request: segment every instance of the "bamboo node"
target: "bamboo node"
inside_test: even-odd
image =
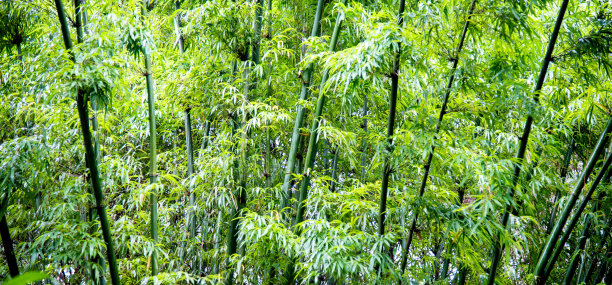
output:
[[[104,209],[105,205],[101,204],[103,205],[97,205],[90,207],[93,209]]]

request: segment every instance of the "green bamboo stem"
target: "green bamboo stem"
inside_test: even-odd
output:
[[[213,240],[214,244],[214,251],[218,251],[220,247],[220,241],[222,217],[222,212],[218,210],[217,221]],[[214,274],[218,274],[220,269],[221,261],[217,258],[214,263],[212,273]]]
[[[563,167],[562,167],[560,172],[561,182],[564,183],[566,179],[570,162],[571,162],[571,157],[574,151],[575,147],[575,142],[574,138],[572,138],[569,146],[567,151],[565,155]],[[560,192],[561,191],[557,190],[554,197],[553,202],[553,208],[550,217],[548,221],[546,230],[549,235],[553,226],[556,216],[558,208],[557,204],[560,196]]]
[[[545,284],[550,274],[554,268],[554,265],[564,248],[565,244],[569,238],[574,228],[577,224],[582,214],[596,189],[600,182],[607,174],[608,169],[612,162],[612,153],[607,156],[607,157],[602,168],[591,185],[588,191],[583,198],[579,206],[570,222],[566,227],[564,233],[559,242],[558,245],[553,254],[552,257],[547,264],[546,269],[540,279],[537,279],[537,284]]]
[[[8,266],[11,277],[15,277],[19,275],[19,269],[17,261],[15,255],[13,245],[13,241],[11,237],[5,213],[0,220],[0,236],[2,240],[6,262]]]
[[[98,165],[92,141],[92,137],[89,125],[89,119],[87,103],[85,95],[81,90],[77,90],[77,107],[79,115],[80,125],[83,137],[86,154],[86,159],[91,176],[91,183],[93,187],[94,196],[96,201],[96,209],[98,214],[107,251],[107,256],[112,283],[115,285],[120,284],[116,258],[114,250],[114,245],[105,206],[102,187],[99,172]],[[65,47],[71,54],[71,60],[75,61],[72,52],[72,42],[70,35],[63,4],[61,0],[54,0],[57,11],[64,43]]]
[[[542,62],[541,69],[539,75],[538,80],[534,89],[534,101],[539,104],[539,96],[545,80],[549,65],[552,59],[552,56],[557,39],[569,0],[563,0],[555,24],[555,26],[549,40],[545,57]],[[526,149],[529,136],[533,122],[533,118],[531,114],[528,114],[523,133],[521,137],[521,142],[516,157],[519,162],[514,165],[513,184],[509,194],[510,198],[513,199],[521,168],[520,162],[524,159]],[[498,231],[493,247],[493,256],[489,272],[488,285],[494,285],[498,266],[500,262],[502,250],[501,239],[501,233]],[[507,227],[509,219],[509,215],[512,211],[512,205],[508,204],[502,218],[503,229]]]
[[[191,177],[194,173],[193,150],[193,146],[191,118],[191,108],[187,108],[184,112],[184,121],[186,145],[186,150],[188,166],[188,177]],[[197,228],[195,218],[195,195],[191,189],[189,189],[189,212],[187,222],[191,238],[196,236]],[[180,14],[177,13],[174,19],[175,32],[176,32],[178,40],[179,53],[184,54],[184,40],[180,29],[181,25]],[[180,10],[180,2],[177,0],[174,3],[175,11]]]
[[[192,177],[194,173],[193,152],[193,146],[191,124],[191,118],[190,109],[184,110],[184,122],[186,142],[186,149],[188,160],[188,177]],[[196,227],[195,212],[194,208],[195,206],[195,195],[191,188],[189,191],[189,209],[188,221],[190,236],[195,238],[197,229]]]
[[[325,70],[322,77],[316,106],[310,131],[308,146],[302,174],[303,178],[299,195],[297,213],[294,224],[296,225],[302,222],[304,218],[305,206],[305,202],[307,198],[311,175],[316,157],[318,146],[318,133],[319,125],[321,120],[326,99],[325,89],[326,82],[329,77],[329,70]],[[343,20],[342,15],[338,15],[333,31],[328,51],[333,52],[335,51],[339,37],[341,25]],[[348,0],[344,0],[345,6]]]
[[[238,220],[241,214],[242,210],[246,205],[247,198],[246,187],[246,181],[247,171],[246,167],[247,159],[247,145],[244,141],[241,146],[240,159],[233,161],[238,174],[238,184],[237,205],[234,209],[230,223],[230,230],[228,236],[228,267],[229,265],[229,258],[237,252],[238,224]],[[247,61],[248,59],[248,51],[250,47],[247,47],[247,53],[240,55],[240,60],[246,63],[243,72],[244,83],[243,90],[244,101],[249,101],[249,93],[251,86],[249,79],[249,75],[251,67],[251,63]],[[255,17],[255,33],[261,34],[261,29],[262,11],[261,6],[258,2]],[[224,284],[233,284],[234,270],[230,267]],[[233,114],[232,134],[234,134],[240,129],[240,125]],[[252,57],[254,62],[259,62],[259,47],[257,47],[257,54]],[[243,244],[239,251],[239,255],[244,255],[247,246]],[[247,132],[243,131],[240,135],[245,142],[247,139]],[[259,45],[260,41],[260,36],[258,36],[255,45]],[[231,74],[235,74],[236,70],[234,69]]]
[[[272,174],[272,139],[270,133],[270,129],[266,129],[265,140],[264,145],[265,143],[264,163],[264,167],[265,187],[269,188],[273,185],[274,178]],[[266,98],[272,98],[272,71],[273,67],[272,62],[270,62],[266,71],[267,78],[266,83]],[[266,11],[266,21],[268,22],[268,26],[267,37],[271,37],[272,31],[272,0],[268,0]],[[261,46],[260,39],[257,43],[257,48],[253,48],[253,61],[259,64],[260,62],[259,50]],[[261,35],[262,23],[263,18],[259,18],[259,27],[256,26],[257,30],[257,35],[260,36]]]
[[[240,154],[240,158],[234,158],[233,165],[234,181],[236,189],[235,197],[236,201],[232,208],[232,212],[230,218],[230,223],[227,238],[227,249],[226,264],[228,268],[225,281],[226,285],[234,284],[234,271],[230,264],[230,257],[237,252],[238,246],[237,242],[238,236],[238,223],[242,210],[246,204],[247,197],[244,165],[245,161],[245,150],[243,149],[242,154]],[[236,137],[241,125],[237,120],[235,112],[230,115],[230,122],[232,130],[232,137]],[[232,64],[232,78],[236,78],[237,68],[237,62],[235,59]],[[232,147],[232,151],[237,157],[239,154],[238,146],[234,145]],[[242,132],[241,135],[244,140],[245,133]]]
[[[274,178],[272,171],[272,157],[271,153],[272,149],[272,141],[269,128],[266,130],[265,147],[266,147],[265,154],[264,162],[265,172],[264,174],[266,182],[266,187],[270,188],[273,184]],[[271,99],[272,95],[272,75],[273,65],[271,61],[268,66],[267,72],[266,91],[266,97]],[[267,8],[266,12],[268,25],[267,37],[271,37],[272,29],[272,0],[268,0]]]
[[[238,226],[239,218],[243,208],[246,204],[246,183],[244,179],[244,173],[240,170],[242,169],[241,165],[244,164],[238,159],[234,159],[234,168],[236,175],[235,179],[237,183],[236,188],[237,188],[236,203],[232,211],[229,229],[227,239],[227,259],[226,263],[228,267],[227,277],[224,284],[229,285],[234,284],[234,271],[230,266],[230,257],[237,252]],[[239,128],[238,124],[233,118],[233,129],[232,133],[235,133]]]
[[[270,130],[266,128],[265,135],[265,139],[264,168],[265,186],[268,188],[272,187],[272,183],[273,179],[272,174],[272,165],[271,157],[272,159],[271,153],[272,149],[271,145],[271,141]]]
[[[333,193],[336,191],[336,187],[338,178],[338,166],[339,152],[338,148],[335,148],[331,151],[333,152],[332,169],[330,187],[330,192]]]
[[[180,14],[177,13],[174,19],[174,23],[175,31],[177,35],[178,43],[178,47],[181,54],[185,53],[184,52],[184,39],[181,32],[181,23]],[[174,6],[176,12],[180,9],[180,1],[178,0],[174,0]]]
[[[435,127],[435,135],[437,136],[439,133],[443,119],[445,114],[455,78],[455,74],[457,69],[460,55],[465,42],[468,30],[477,1],[478,0],[472,0],[458,45],[453,60],[453,65],[450,72],[450,77],[447,84],[442,106],[439,113],[439,117]],[[401,269],[404,273],[407,263],[407,257],[409,253],[420,210],[420,207],[416,207],[408,235],[406,247],[402,249]],[[435,150],[435,144],[432,144],[426,160],[424,164],[424,174],[423,174],[419,190],[418,199],[421,199],[424,195],[429,177],[430,168]]]
[[[155,107],[155,103],[154,84],[152,76],[150,47],[144,45],[142,52],[144,54],[145,64],[145,76],[147,88],[148,102],[149,136],[150,168],[149,170],[150,184],[153,185],[157,184],[157,157]],[[159,227],[157,203],[157,191],[156,187],[152,187],[152,192],[150,195],[150,225],[151,237],[156,245],[159,241]],[[158,273],[158,255],[156,250],[154,249],[151,255],[151,275],[155,277]],[[141,5],[142,18],[141,18],[143,27],[145,25],[146,9],[146,1],[142,0]]]
[[[263,16],[263,6],[262,4],[263,0],[256,0],[256,6],[254,26],[253,28],[255,36],[255,41],[252,48],[252,60],[256,66],[260,64],[260,57],[261,39],[261,35]],[[254,80],[253,84],[257,84],[256,80]]]
[[[293,174],[293,170],[295,166],[298,151],[300,138],[300,129],[303,124],[306,109],[302,106],[298,105],[291,138],[291,142],[289,154],[287,158],[287,164],[285,170],[284,180],[281,193],[282,193],[281,202],[281,210],[289,206],[290,188]],[[307,100],[310,92],[310,83],[313,68],[312,64],[308,64],[304,71],[303,70],[301,89],[299,99],[302,100]],[[320,23],[325,0],[318,0],[310,38],[317,37],[320,33]]]
[[[548,265],[553,250],[564,226],[572,210],[586,183],[586,181],[591,174],[600,154],[604,151],[607,135],[612,129],[612,118],[610,118],[605,129],[604,129],[595,148],[574,188],[573,192],[566,204],[564,209],[561,213],[549,238],[541,254],[534,273],[535,278],[534,282],[537,284],[543,284],[539,283],[546,271],[546,266]]]
[[[590,228],[592,220],[592,216],[588,215],[584,224],[583,229],[578,241],[578,245],[575,251],[576,252],[571,260],[566,272],[564,279],[564,284],[570,284],[575,274],[577,266],[578,266],[580,253],[584,251],[586,243],[590,236]]]
[[[364,96],[364,102],[362,110],[363,117],[362,122],[362,128],[364,132],[364,136],[362,139],[362,145],[361,150],[362,148],[361,169],[361,179],[360,179],[362,183],[365,183],[365,181],[367,170],[367,158],[368,140],[367,142],[368,134],[368,128],[367,126],[368,122],[367,117],[368,109],[368,105],[367,96]]]
[[[77,43],[81,45],[84,41],[84,34],[88,33],[86,29],[86,20],[87,22],[86,11],[82,8],[86,0],[74,0],[75,14],[75,26],[77,33]],[[94,152],[96,161],[99,161],[99,134],[98,130],[99,126],[97,118],[97,105],[96,96],[90,100],[93,113],[90,119],[91,121],[93,134]],[[103,258],[99,256],[97,256],[92,259],[97,262],[102,268],[102,274],[96,279],[93,272],[95,272],[92,267],[92,279],[97,284],[106,285],[106,280],[104,276],[105,268],[105,262]],[[93,216],[94,208],[88,207],[86,216],[92,221],[94,220],[94,214]],[[93,189],[90,187],[90,192],[93,197]],[[93,205],[95,202],[91,201]]]
[[[323,109],[326,101],[325,86],[329,76],[329,70],[325,70],[323,73],[319,91],[319,95],[317,99],[317,104],[313,116],[313,120],[310,131],[307,153],[302,174],[303,178],[300,189],[298,200],[297,212],[294,223],[296,226],[296,232],[299,236],[299,233],[297,225],[304,221],[305,203],[307,198],[311,175],[315,160],[318,146],[318,135],[320,120],[322,119]],[[341,27],[343,19],[342,15],[338,15],[336,21],[332,34],[328,50],[331,52],[335,52],[338,41]],[[287,284],[293,282],[294,276],[291,274],[287,276]],[[337,168],[337,156],[338,150],[335,151],[335,165]],[[295,262],[290,262],[289,267],[293,267]],[[294,269],[289,269],[286,271],[292,273]],[[348,0],[344,0],[345,6]]]
[[[387,125],[386,144],[386,151],[389,152],[385,154],[382,169],[382,174],[381,189],[379,205],[378,234],[379,236],[383,236],[385,232],[385,220],[386,218],[389,177],[392,170],[390,164],[390,156],[392,155],[393,147],[393,138],[397,101],[399,85],[399,75],[401,52],[401,43],[398,43],[397,49],[395,51],[393,67],[390,74],[391,80],[391,85],[389,103],[389,113]],[[405,5],[405,0],[400,0],[397,18],[397,23],[400,28],[403,26]],[[380,269],[378,263],[376,266],[378,272]]]

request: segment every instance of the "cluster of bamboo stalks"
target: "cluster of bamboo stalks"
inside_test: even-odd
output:
[[[297,105],[281,190],[282,195],[279,210],[286,224],[292,224],[294,233],[300,236],[300,223],[304,222],[312,175],[319,146],[319,130],[326,104],[326,84],[330,75],[329,69],[323,69],[307,141],[301,133],[308,110],[301,105]],[[604,152],[612,126],[612,116],[584,167],[571,195],[558,211],[554,209],[548,220],[548,238],[533,269],[533,284],[546,284],[569,238],[581,219],[600,182],[610,177],[608,169],[612,161],[612,154],[608,154],[585,194],[584,190]],[[76,90],[76,100],[91,189],[95,202],[92,211],[96,211],[106,248],[106,259],[100,259],[102,263],[107,262],[112,284],[120,284],[119,271],[100,176],[99,164],[98,128],[96,118],[97,106],[85,90]],[[390,176],[394,170],[390,163],[392,159],[402,51],[400,43],[394,51],[392,69],[389,74],[390,81],[388,117],[384,158],[382,166],[377,232],[380,237],[385,235]],[[235,284],[235,268],[231,267],[230,256],[243,253],[238,243],[239,221],[247,202],[247,175],[244,163],[248,150],[237,144],[232,149],[235,156],[233,167],[236,202],[228,221],[225,284]],[[252,50],[250,55],[236,54],[230,71],[232,78],[237,78],[238,61],[247,66],[243,74],[243,89],[245,101],[249,99],[249,93],[259,82],[250,75],[251,69],[261,64],[261,44],[265,10],[272,10],[272,1],[257,0],[253,28],[256,39],[247,50]],[[155,90],[150,46],[143,46],[141,52],[144,57],[144,75],[147,87],[149,123],[149,178],[152,185],[158,184],[155,109]],[[471,0],[464,25],[455,47],[446,85],[434,132],[435,139],[439,134],[448,104],[453,95],[453,88],[462,53],[478,0]],[[570,0],[562,0],[533,91],[533,101],[538,103]],[[534,118],[530,113],[525,120],[512,173],[512,185],[504,190],[510,198],[514,198],[524,164]],[[409,264],[410,250],[422,209],[418,205],[414,207],[407,236],[403,238],[397,266],[404,272]],[[494,284],[501,264],[505,246],[502,232],[498,231],[493,240],[487,283]],[[194,145],[192,135],[191,108],[183,111],[188,177],[197,173],[194,166]],[[5,215],[1,214],[0,231],[11,276],[18,276],[19,272]],[[54,0],[65,47],[74,62],[73,45],[63,0]],[[157,188],[153,187],[150,196],[150,237],[155,243],[159,242],[159,222],[157,210]],[[434,143],[427,152],[417,198],[422,200],[425,194],[436,148]],[[74,0],[77,43],[82,44],[87,33],[83,28],[87,17],[82,7],[84,0]],[[303,71],[299,99],[310,100],[315,68],[311,62]],[[187,221],[189,235],[195,239],[198,233],[195,210],[196,198],[190,188]],[[321,37],[321,20],[327,0],[318,0],[310,38]],[[272,268],[269,275],[283,275],[287,285],[296,283],[296,259],[292,259],[281,273]],[[344,18],[338,14],[328,45],[328,51],[334,53],[337,49]],[[242,128],[246,119],[236,112],[229,115],[233,137],[250,135]],[[593,223],[589,215],[584,223],[576,252],[584,250]],[[501,214],[501,224],[507,231],[511,227],[510,218],[515,211],[513,203],[508,202]],[[180,54],[186,53],[181,30],[181,14],[177,13],[174,23]],[[566,285],[574,280],[579,260],[577,253],[571,260],[565,275]],[[455,284],[464,284],[469,271],[463,264],[456,264]],[[564,165],[559,176],[565,180],[574,148],[573,140],[565,156]],[[403,29],[406,6],[405,0],[400,0],[397,16],[397,25]],[[270,169],[271,139],[266,131],[267,142],[265,146],[265,168]],[[150,258],[151,276],[158,275],[158,254],[154,251]],[[202,148],[207,148],[211,125],[207,120],[205,127]],[[449,258],[442,259],[442,278],[448,277]],[[147,3],[143,0],[141,8],[143,26],[147,15]],[[461,191],[457,203],[462,204],[465,195]],[[306,145],[306,152],[301,160],[298,154]],[[334,154],[333,164],[337,166],[338,150]],[[379,274],[384,274],[381,264],[376,264]],[[180,13],[180,2],[176,0],[174,7]],[[265,187],[271,187],[272,180],[267,177]],[[221,265],[217,264],[214,273],[219,273]],[[335,284],[334,278],[329,278],[327,284]],[[270,81],[265,83],[270,96]],[[297,181],[294,176],[301,173],[301,180]],[[367,99],[362,112],[367,113]],[[347,5],[349,0],[342,0],[342,5]],[[334,191],[336,186],[332,183],[330,191]],[[294,188],[299,189],[293,198]],[[335,170],[331,177],[336,180]],[[271,64],[267,72],[273,71]],[[439,251],[446,245],[442,244]]]

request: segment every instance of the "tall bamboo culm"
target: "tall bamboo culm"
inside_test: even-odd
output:
[[[104,200],[102,187],[100,179],[98,165],[92,140],[92,135],[89,124],[89,115],[88,106],[84,92],[81,90],[77,90],[77,110],[79,115],[80,125],[83,136],[86,159],[91,176],[91,182],[96,202],[96,208],[100,221],[103,237],[106,245],[107,255],[112,284],[120,284],[118,269],[114,248],[114,244],[112,238],[112,233],[110,228]],[[72,41],[70,35],[64,7],[61,0],[54,0],[61,28],[62,35],[65,47],[71,55],[71,60],[74,61],[74,57],[72,54]]]
[[[550,37],[545,55],[542,62],[538,80],[534,89],[534,101],[539,104],[539,96],[544,83],[549,65],[552,59],[552,56],[557,39],[569,0],[563,0],[556,20],[554,28]],[[533,122],[533,116],[529,114],[525,123],[524,129],[520,139],[520,145],[516,155],[517,163],[515,163],[512,181],[513,181],[512,187],[509,191],[510,198],[513,199],[521,170],[521,163],[524,158],[531,129]],[[495,282],[496,273],[499,265],[503,248],[501,241],[501,234],[499,231],[494,240],[493,251],[493,255],[489,272],[488,284],[493,285]],[[507,227],[510,213],[512,212],[512,207],[509,202],[502,216],[501,222],[504,228]]]
[[[553,269],[556,261],[565,247],[565,244],[582,215],[582,214],[601,180],[607,175],[607,171],[612,162],[612,152],[607,157],[600,171],[592,183],[587,192],[582,199],[580,204],[569,224],[566,226],[562,236],[558,243],[558,245],[552,255],[545,256],[548,260],[543,274],[537,274],[536,284],[545,284]],[[565,208],[562,217],[565,216],[565,212],[572,210],[573,206],[569,207],[572,203],[573,198],[578,197],[580,193],[574,193],[570,199]],[[556,224],[563,228],[563,223],[559,224]],[[537,265],[541,265],[540,261]]]
[[[185,133],[187,162],[188,164],[188,171],[187,175],[189,179],[194,174],[193,145],[192,133],[191,116],[191,108],[187,107],[184,111],[183,114]],[[187,226],[191,237],[195,237],[197,230],[194,211],[195,203],[195,196],[191,188],[189,191],[189,208],[187,222]],[[181,54],[184,54],[184,40],[181,31],[181,22],[180,15],[178,12],[174,19],[175,32],[176,32],[178,40],[178,47]],[[175,11],[180,10],[180,1],[176,0],[174,3]]]
[[[455,79],[455,75],[458,65],[459,57],[463,47],[467,33],[477,1],[478,0],[473,0],[469,8],[466,21],[463,28],[459,43],[458,43],[454,57],[452,58],[453,64],[451,71],[449,80],[447,84],[442,106],[439,113],[439,117],[435,127],[435,134],[438,135],[442,124],[443,118],[446,113],[447,106],[452,88]],[[401,268],[403,273],[405,270],[409,252],[420,210],[417,209],[413,217],[408,235],[406,246],[402,250]],[[424,172],[420,186],[418,197],[422,199],[426,188],[432,161],[435,150],[435,144],[431,146],[431,147],[424,165]]]
[[[10,188],[6,194],[4,202],[0,207],[4,208],[4,212],[0,219],[0,237],[1,237],[4,250],[5,260],[7,264],[9,269],[9,273],[11,277],[15,277],[19,275],[19,269],[13,246],[13,240],[10,234],[10,228],[9,228],[6,216],[7,216],[7,210],[10,194]],[[17,51],[17,58],[23,66],[23,59],[21,45],[21,41],[15,44]],[[36,203],[38,209],[40,197],[37,195]],[[9,55],[12,55],[12,51],[9,47]]]
[[[19,275],[19,269],[17,261],[15,255],[13,245],[13,241],[11,237],[6,217],[6,214],[3,214],[0,220],[0,236],[2,239],[5,257],[9,269],[9,273],[11,277],[15,277]]]
[[[399,75],[401,51],[401,43],[398,44],[394,58],[393,68],[390,74],[391,80],[391,85],[389,103],[389,113],[387,126],[386,143],[386,149],[388,153],[385,156],[382,168],[382,177],[380,199],[379,204],[378,235],[381,236],[385,234],[385,222],[386,214],[389,177],[392,170],[390,164],[390,158],[392,150],[394,128],[399,84]],[[400,0],[397,17],[397,23],[400,28],[403,26],[405,5],[405,0]]]
[[[155,187],[157,183],[157,148],[156,141],[155,104],[154,84],[152,76],[151,61],[151,52],[149,46],[143,46],[142,54],[144,54],[145,66],[145,75],[147,89],[148,101],[148,109],[149,113],[148,117],[149,123],[149,141],[150,163],[149,175],[150,179],[150,184],[153,185],[151,194],[150,195],[150,225],[151,237],[156,245],[159,241],[159,231],[157,201],[157,188]],[[154,276],[158,274],[158,255],[156,250],[154,249],[151,254],[151,275]],[[147,7],[146,0],[142,0],[141,3],[141,24],[145,26],[145,19],[147,12]]]
[[[323,109],[325,104],[326,96],[324,90],[326,82],[329,77],[329,70],[325,70],[323,73],[320,85],[319,93],[310,132],[307,152],[302,173],[303,177],[298,198],[298,204],[297,213],[294,224],[297,225],[303,221],[305,208],[305,201],[307,197],[310,184],[310,177],[316,156],[318,145],[318,130],[320,121],[322,118]],[[338,15],[336,21],[332,34],[328,50],[331,52],[335,52],[343,19],[343,15]],[[343,4],[346,5],[347,0],[343,0]]]
[[[82,45],[86,33],[88,34],[86,27],[86,21],[87,19],[85,10],[83,6],[85,4],[85,0],[74,0],[75,14],[75,26],[77,33],[77,43]],[[97,111],[96,97],[91,99],[91,106],[93,113],[90,119],[92,127],[93,133],[94,150],[96,161],[99,161],[99,145]],[[95,285],[106,285],[106,280],[103,273],[96,279],[95,272],[92,267],[91,273],[91,277]],[[106,268],[104,258],[96,256],[91,259],[100,265],[102,272],[104,272]],[[93,214],[95,210],[93,207],[89,207],[88,212],[89,219],[92,221],[95,219]],[[90,187],[90,191],[93,198],[93,189]],[[96,230],[93,226],[90,231]],[[92,178],[88,177],[89,181]]]
[[[569,198],[555,225],[541,254],[534,272],[534,283],[541,284],[539,280],[542,280],[550,260],[549,259],[559,238],[572,209],[575,205],[577,200],[593,170],[600,154],[604,151],[607,136],[612,130],[612,118],[610,118],[605,129],[602,133],[597,144],[590,157],[579,179],[578,179],[571,196]]]
[[[289,206],[290,192],[290,188],[298,151],[300,138],[300,129],[302,126],[306,110],[300,105],[297,106],[296,117],[293,128],[289,153],[287,158],[287,162],[281,194],[281,210]],[[310,83],[313,65],[309,63],[303,72],[301,88],[299,100],[307,100],[310,93]],[[318,0],[312,30],[310,36],[312,38],[320,35],[320,23],[325,0]]]

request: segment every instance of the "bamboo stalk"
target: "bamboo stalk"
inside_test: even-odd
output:
[[[320,85],[319,93],[310,131],[308,146],[302,174],[303,178],[301,185],[298,199],[297,212],[294,223],[296,227],[295,231],[299,236],[298,224],[304,221],[305,203],[308,195],[308,191],[310,184],[311,173],[315,162],[318,146],[318,135],[320,120],[321,120],[326,99],[325,88],[326,82],[329,77],[329,70],[325,70],[323,73]],[[342,15],[338,15],[336,21],[332,34],[328,50],[331,52],[335,52],[338,41],[341,27],[343,19]],[[287,275],[287,284],[293,282],[294,275]],[[295,262],[291,261],[288,267],[293,267]],[[337,151],[336,149],[335,164],[337,167]],[[344,0],[343,4],[347,5],[347,0]],[[287,270],[287,272],[293,272],[293,270]]]
[[[306,110],[299,104],[296,111],[296,118],[294,124],[291,138],[291,142],[289,154],[287,158],[287,163],[285,170],[284,180],[281,193],[282,193],[281,202],[281,210],[289,206],[290,189],[293,173],[292,171],[295,165],[299,146],[300,136],[300,129],[303,124]],[[310,91],[310,83],[313,68],[313,64],[308,64],[306,68],[304,69],[302,77],[301,89],[299,99],[301,100],[305,100],[309,97]],[[320,33],[320,24],[325,0],[318,0],[312,30],[310,36],[312,38],[318,36]]]
[[[385,231],[386,205],[389,181],[389,177],[392,170],[390,164],[390,158],[392,150],[394,128],[396,112],[396,108],[399,85],[399,75],[401,51],[401,43],[399,43],[394,57],[394,61],[393,68],[390,74],[391,80],[391,85],[389,103],[389,113],[387,126],[386,143],[386,149],[389,153],[385,155],[382,168],[382,174],[381,191],[379,205],[378,234],[380,236],[384,235]],[[397,23],[400,28],[402,27],[404,20],[405,0],[400,0],[397,18]]]
[[[155,101],[154,84],[152,76],[150,47],[144,45],[142,52],[144,54],[145,64],[145,74],[144,74],[146,82],[148,99],[148,109],[149,113],[148,117],[149,123],[149,141],[150,163],[149,176],[151,185],[157,184],[157,142],[155,111]],[[157,190],[154,186],[150,195],[150,225],[151,237],[156,244],[159,242],[159,227],[157,203]],[[151,275],[156,276],[158,272],[158,255],[156,250],[154,249],[151,255]],[[142,12],[141,24],[145,26],[145,19],[147,11],[146,4],[146,0],[141,0],[141,14]]]
[[[184,121],[186,145],[186,151],[188,166],[188,177],[190,178],[194,173],[193,144],[190,106],[184,110]],[[189,197],[189,212],[187,220],[188,229],[191,237],[196,237],[197,227],[195,219],[195,193],[194,195],[190,182]],[[175,32],[176,32],[178,40],[178,47],[181,54],[184,54],[184,39],[180,29],[181,25],[180,14],[177,14],[174,19]],[[174,1],[175,12],[180,9],[180,2],[177,0]]]
[[[82,8],[86,0],[74,0],[75,14],[75,26],[77,33],[77,43],[81,45],[84,41],[84,34],[88,33],[86,29],[86,11]],[[96,96],[95,98],[91,98],[91,106],[93,113],[90,119],[92,124],[93,136],[94,150],[96,161],[99,161],[99,135],[98,128]],[[97,284],[106,285],[106,280],[104,276],[105,268],[105,263],[104,258],[97,256],[92,259],[102,267],[102,274],[96,279],[94,275],[94,271],[92,267],[92,279]],[[95,210],[91,207],[88,207],[87,212],[88,210],[87,216],[92,221],[94,220],[93,211]],[[90,188],[90,193],[93,198],[93,188]],[[92,178],[88,177],[89,181]],[[95,229],[91,228],[92,232]],[[96,202],[92,202],[93,205]]]
[[[459,42],[457,46],[455,56],[453,59],[453,65],[450,73],[451,75],[447,84],[442,106],[440,110],[438,121],[436,122],[435,135],[438,136],[444,116],[446,113],[447,106],[452,88],[455,79],[455,75],[458,65],[459,57],[463,47],[467,33],[477,1],[478,0],[472,0],[462,32]],[[407,263],[407,257],[409,253],[416,225],[420,211],[420,207],[417,206],[411,224],[406,247],[402,249],[401,269],[404,273]],[[424,171],[419,190],[418,199],[423,197],[429,177],[430,168],[435,150],[435,144],[432,145],[423,167]]]
[[[569,146],[567,151],[565,155],[564,163],[560,173],[561,181],[563,184],[565,181],[567,176],[569,165],[571,161],[571,157],[574,152],[575,148],[575,142],[574,138],[572,138]],[[553,202],[553,208],[550,217],[548,221],[546,230],[549,235],[551,230],[552,229],[557,212],[558,208],[557,203],[559,199],[561,191],[557,190],[554,197]]]
[[[5,257],[9,270],[10,276],[15,277],[19,275],[19,269],[17,261],[15,255],[13,245],[13,241],[11,237],[5,213],[0,220],[0,236],[2,239]]]
[[[361,175],[360,179],[362,183],[365,183],[366,174],[367,170],[367,158],[368,140],[367,142],[368,134],[368,128],[367,126],[368,122],[367,117],[368,109],[368,105],[367,96],[364,96],[364,102],[362,110],[363,119],[362,120],[362,128],[364,132],[364,136],[362,139],[362,144],[361,151],[362,149],[361,170]]]
[[[302,175],[303,175],[298,203],[297,213],[294,224],[296,225],[302,222],[305,209],[305,200],[307,199],[308,191],[312,169],[313,169],[318,147],[318,130],[320,122],[322,118],[323,110],[325,104],[326,98],[324,90],[326,82],[329,77],[329,70],[324,70],[320,86],[319,93],[310,132],[307,152]],[[340,29],[343,22],[342,15],[338,15],[333,31],[328,51],[334,52],[339,38]],[[336,149],[335,164],[337,167],[337,155],[338,151]],[[344,0],[345,6],[348,0]]]
[[[552,256],[552,257],[547,264],[545,272],[540,279],[537,279],[537,284],[545,284],[548,278],[554,267],[556,261],[563,250],[566,243],[574,228],[578,222],[581,216],[597,187],[600,182],[607,173],[609,167],[612,163],[612,153],[610,153],[606,159],[602,168],[597,176],[590,186],[589,191],[585,195],[582,200],[572,219],[565,229],[564,233],[559,242],[557,247]]]
[[[594,168],[600,154],[604,151],[607,135],[612,129],[612,116],[608,121],[606,128],[603,131],[595,148],[574,188],[574,190],[563,211],[559,217],[552,232],[549,237],[544,249],[541,254],[534,273],[535,278],[534,282],[540,284],[538,280],[541,280],[546,271],[546,266],[548,265],[550,257],[563,228],[582,190],[585,185],[587,180]]]
[[[336,190],[337,181],[338,177],[338,166],[339,152],[338,148],[334,148],[332,151],[333,154],[332,165],[331,179],[330,186],[330,192],[334,193]]]
[[[590,227],[592,220],[592,216],[588,215],[584,224],[583,229],[578,241],[578,245],[567,269],[566,272],[563,283],[566,284],[570,284],[575,274],[579,261],[579,256],[582,251],[584,251],[586,243],[590,236]]]
[[[555,25],[549,40],[546,53],[542,62],[541,69],[539,75],[538,80],[534,89],[534,101],[539,104],[539,96],[545,80],[549,65],[552,60],[552,55],[557,39],[569,0],[563,0],[556,20]],[[521,139],[521,142],[516,157],[519,162],[514,165],[513,184],[509,194],[510,198],[513,199],[521,168],[520,162],[524,159],[526,149],[529,136],[533,122],[533,118],[530,113],[527,118]],[[501,243],[501,234],[499,231],[493,246],[493,256],[489,273],[488,284],[491,285],[495,284],[495,279],[501,256],[503,249]],[[509,215],[512,211],[512,205],[508,204],[502,218],[502,224],[505,229],[507,227],[509,219]]]
[[[86,157],[91,175],[91,183],[93,187],[94,196],[96,200],[96,209],[98,214],[107,251],[107,256],[112,284],[120,284],[116,258],[114,250],[114,244],[112,240],[112,235],[108,220],[101,182],[99,174],[98,163],[95,155],[95,151],[92,143],[87,104],[85,95],[81,90],[77,90],[77,108],[79,115],[80,125],[83,136]],[[72,54],[72,42],[70,35],[63,4],[61,0],[54,0],[61,28],[62,35],[65,47],[71,55],[71,60],[74,61],[74,57]]]

